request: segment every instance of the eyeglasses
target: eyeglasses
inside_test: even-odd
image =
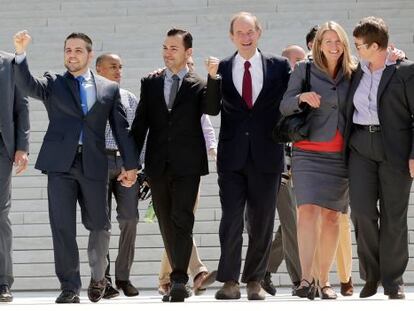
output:
[[[368,44],[367,43],[359,44],[355,43],[355,47],[358,51],[359,50],[363,47],[366,46],[364,47],[368,47]]]

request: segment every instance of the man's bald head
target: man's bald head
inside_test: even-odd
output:
[[[288,45],[282,52],[282,56],[286,57],[288,59],[292,69],[293,69],[297,62],[305,59],[306,58],[306,54],[305,50],[301,47],[297,45]]]
[[[96,70],[98,74],[112,81],[120,83],[122,76],[122,61],[119,55],[111,53],[107,53],[99,56],[96,61]]]

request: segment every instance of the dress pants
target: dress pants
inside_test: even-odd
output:
[[[349,161],[351,216],[355,229],[361,278],[365,280],[374,282],[381,281],[384,290],[393,291],[398,290],[399,286],[403,284],[403,274],[406,268],[408,260],[407,212],[409,196],[412,180],[408,171],[408,157],[407,161],[407,170],[403,171],[390,165],[386,159],[381,132],[372,133],[355,128],[350,140],[351,151]]]
[[[61,290],[71,290],[79,294],[81,287],[79,267],[79,254],[76,239],[76,204],[78,201],[81,209],[82,224],[90,231],[88,246],[88,256],[92,279],[99,281],[104,278],[107,262],[106,258],[108,251],[110,232],[110,221],[108,216],[107,195],[107,180],[92,180],[85,177],[82,168],[82,154],[78,152],[69,172],[65,173],[48,172],[48,189],[49,215],[52,232],[56,273],[61,285]]]
[[[168,167],[163,175],[149,178],[154,208],[159,224],[160,229],[169,261],[172,267],[170,278],[172,282],[181,283],[188,283],[188,277],[187,271],[193,245],[192,232],[194,224],[194,215],[193,211],[199,188],[200,179],[200,175],[193,175],[179,176],[173,175]]]
[[[272,239],[277,195],[280,183],[280,174],[259,172],[255,167],[249,155],[244,168],[238,171],[221,171],[218,175],[218,180],[222,210],[222,216],[219,231],[221,254],[218,269],[217,280],[221,282],[238,281],[240,277],[244,222],[244,213],[246,208],[246,213],[249,242],[241,282],[260,281],[264,278],[267,267]]]
[[[12,260],[12,237],[11,222],[9,218],[9,213],[11,205],[11,180],[13,163],[9,157],[0,132],[0,285],[7,285],[11,287],[13,283]]]
[[[207,267],[204,265],[199,256],[196,244],[193,237],[193,242],[191,254],[188,269],[188,274],[192,275],[193,280],[199,273],[208,271]],[[159,285],[164,285],[170,283],[170,274],[172,271],[171,265],[170,265],[166,251],[164,250],[161,261],[159,276]],[[198,193],[196,201],[193,211],[194,215],[198,207],[199,197],[199,193]]]
[[[109,211],[109,218],[111,218],[112,194],[114,195],[116,203],[117,220],[119,224],[120,232],[118,247],[118,253],[115,264],[115,280],[125,281],[129,280],[131,268],[134,260],[137,225],[139,220],[138,203],[138,190],[139,186],[137,182],[131,187],[124,187],[117,180],[118,175],[120,174],[123,163],[121,156],[112,155],[108,155],[108,196],[107,196]],[[109,255],[108,253],[108,265],[105,272],[105,276],[111,283]]]
[[[297,221],[296,202],[292,187],[291,179],[288,180],[282,180],[278,195],[276,208],[278,212],[280,224],[271,245],[269,260],[267,271],[272,273],[276,273],[284,258],[285,259],[286,267],[292,282],[293,283],[301,281],[301,269],[298,250],[297,233]]]

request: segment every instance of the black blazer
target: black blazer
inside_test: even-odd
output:
[[[15,85],[15,80],[13,70],[13,66],[14,54],[12,54],[0,51],[0,117],[1,135],[5,145],[10,160],[14,161],[14,155],[16,150],[24,151],[28,152],[29,146],[29,127],[30,129],[28,103],[27,98],[23,96],[19,89]]]
[[[127,170],[137,168],[138,164],[138,155],[135,143],[129,135],[128,124],[125,112],[121,103],[119,91],[119,86],[115,83],[97,75],[93,75],[96,87],[96,94],[97,100],[85,117],[82,111],[77,82],[70,73],[60,74],[45,73],[43,78],[34,78],[29,71],[26,59],[20,64],[14,64],[16,83],[23,91],[31,97],[42,100],[48,113],[49,123],[35,167],[44,172],[69,172],[77,151],[80,133],[83,127],[83,151],[82,158],[85,177],[96,180],[106,180],[108,172],[107,165],[107,157],[105,151],[105,130],[108,119],[121,153],[124,162],[124,166]]]
[[[262,172],[277,173],[283,169],[283,145],[275,143],[272,139],[272,130],[280,117],[279,106],[288,84],[290,73],[290,65],[286,59],[261,53],[262,58],[264,79],[262,89],[252,109],[248,109],[246,104],[234,85],[232,77],[232,68],[235,54],[221,61],[219,65],[219,73],[222,79],[221,127],[219,137],[217,163],[218,171],[231,171],[243,169],[250,151],[256,169]]]
[[[138,145],[139,153],[142,150],[147,131],[148,133],[145,155],[145,172],[150,177],[163,175],[167,162],[172,173],[177,176],[192,175],[203,175],[208,174],[208,164],[204,137],[202,131],[200,119],[203,114],[217,115],[218,113],[220,80],[208,79],[207,84],[194,73],[188,73],[184,78],[178,92],[171,111],[168,111],[164,96],[164,87],[165,71],[157,75],[145,77],[141,81],[140,99],[132,127],[132,132]]]
[[[377,95],[378,109],[378,115],[381,127],[381,133],[385,149],[387,161],[396,168],[401,170],[408,171],[408,159],[414,159],[414,128],[413,124],[414,104],[414,63],[409,61],[404,61],[398,64],[387,66],[384,70],[379,86]],[[345,159],[348,160],[349,154],[349,141],[353,128],[353,115],[354,111],[353,98],[362,77],[363,71],[359,65],[357,69],[353,75],[352,79],[346,107],[344,112],[346,120],[345,137]]]

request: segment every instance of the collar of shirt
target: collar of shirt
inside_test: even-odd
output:
[[[250,71],[252,79],[252,87],[253,95],[252,93],[253,104],[254,104],[263,86],[263,71],[262,60],[260,52],[256,49],[255,54],[248,60],[251,64]],[[244,70],[244,64],[246,60],[237,53],[234,58],[233,67],[232,71],[233,83],[240,95],[242,95],[242,89]]]
[[[387,57],[383,67],[382,67],[378,69],[373,72],[371,74],[382,73],[384,69],[388,66],[396,64],[396,61],[393,61],[389,60],[389,54],[387,54]],[[362,60],[360,61],[361,65],[361,69],[362,69],[364,73],[371,73],[370,69],[369,68],[369,62],[364,60]]]
[[[180,79],[180,86],[184,77],[189,71],[188,67],[187,66],[185,67],[177,73],[177,75]],[[172,77],[174,74],[171,70],[167,68],[165,71],[165,78],[171,80],[172,80]]]

